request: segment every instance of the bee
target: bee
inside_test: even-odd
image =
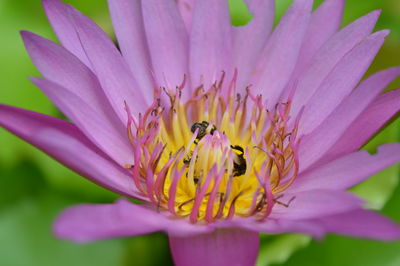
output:
[[[198,132],[197,136],[194,142],[195,144],[196,146],[200,140],[206,135],[209,133],[212,135],[217,129],[215,126],[216,125],[212,125],[211,129],[208,130],[209,124],[210,126],[209,122],[205,121],[201,121],[203,122],[197,122],[192,125],[190,130],[193,134],[195,133],[197,129],[199,129]],[[191,163],[192,155],[193,151],[190,151],[190,153],[188,155],[183,161],[187,168],[188,166],[189,168],[190,161]]]
[[[209,126],[209,122],[205,121],[201,121],[203,122],[198,122],[193,124],[191,127],[191,132],[194,133],[195,133],[196,130],[199,129],[198,132],[195,142],[197,144],[204,136],[208,134],[208,133],[212,135],[217,129],[215,126],[216,125],[212,125],[211,129],[207,130]]]
[[[244,150],[241,146],[237,145],[231,145],[230,148],[232,149],[233,153],[233,173],[232,173],[234,177],[244,175],[246,171],[247,167],[246,159],[244,157]],[[194,123],[191,127],[191,132],[194,133],[198,128],[198,133],[195,142],[196,146],[198,143],[205,135],[210,134],[212,135],[217,129],[214,124],[209,130],[210,123],[206,121],[201,121],[203,122],[198,122]],[[190,156],[184,159],[184,164],[188,167],[192,158],[191,154]]]
[[[245,159],[244,156],[244,150],[241,146],[237,145],[231,145],[231,148],[233,152],[233,175],[234,177],[243,175],[244,174],[245,174],[247,168],[247,164]]]

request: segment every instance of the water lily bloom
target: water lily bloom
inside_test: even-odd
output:
[[[0,125],[37,147],[65,165],[96,183],[125,197],[112,204],[86,204],[72,207],[63,212],[55,222],[54,231],[58,237],[83,242],[116,237],[132,236],[162,231],[168,234],[174,260],[177,265],[253,265],[257,256],[260,233],[302,232],[318,237],[331,233],[385,240],[400,239],[400,226],[380,215],[364,208],[365,202],[346,190],[385,168],[400,161],[400,143],[384,144],[374,155],[358,149],[366,142],[400,110],[400,90],[381,93],[400,73],[400,67],[389,68],[361,80],[388,34],[387,30],[372,33],[380,11],[374,11],[339,30],[345,0],[327,0],[312,12],[312,0],[295,0],[273,31],[274,0],[246,0],[249,9],[254,16],[246,26],[232,27],[226,0],[108,0],[119,49],[96,24],[72,7],[57,0],[43,0],[44,9],[61,45],[29,32],[21,32],[24,42],[33,62],[44,77],[31,79],[58,107],[72,122],[5,105],[0,105]],[[135,204],[127,199],[137,199],[144,204]]]

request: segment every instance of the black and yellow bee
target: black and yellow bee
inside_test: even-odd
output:
[[[246,173],[247,165],[245,158],[244,157],[244,150],[241,146],[237,145],[231,145],[231,148],[233,152],[233,173],[232,173],[234,177],[236,176],[240,176]]]
[[[208,130],[209,124],[209,122],[205,121],[201,121],[203,122],[198,122],[193,124],[191,127],[191,132],[194,133],[195,133],[196,130],[199,129],[198,132],[195,142],[197,144],[203,137],[209,133],[209,134],[213,135],[214,131],[215,131],[218,129],[214,126],[216,125],[212,125],[211,129]]]

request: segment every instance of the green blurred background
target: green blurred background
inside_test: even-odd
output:
[[[126,239],[109,240],[91,244],[79,245],[62,241],[54,238],[51,233],[51,224],[58,213],[67,206],[84,202],[109,202],[115,200],[117,196],[85,180],[2,129],[0,129],[0,265],[9,266],[57,266],[156,265],[172,265],[167,239],[162,233]],[[49,26],[41,6],[40,0],[0,0],[0,31],[2,35],[0,46],[0,102],[56,116],[62,115],[43,94],[28,81],[28,76],[39,76],[28,57],[19,35],[19,30],[29,30],[53,40],[55,37]],[[296,265],[315,266],[319,265],[386,266],[400,265],[400,242],[386,243],[356,239],[332,235],[321,241],[315,241],[304,235],[283,235],[279,236],[261,236],[261,246],[258,265]],[[344,25],[374,9],[382,9],[383,13],[378,23],[377,29],[390,28],[392,32],[368,73],[396,65],[400,65],[400,0],[347,0],[344,18]],[[399,166],[393,166],[353,190],[371,202],[371,208],[378,210],[400,223],[400,207]],[[70,0],[67,1],[91,17],[112,36],[112,31],[105,0]],[[400,141],[400,123],[398,119],[377,136],[365,147],[372,151],[378,144]],[[249,18],[246,8],[240,0],[230,0],[234,24],[244,24]],[[292,0],[277,0],[278,15],[281,15]],[[400,81],[390,87],[400,87]]]

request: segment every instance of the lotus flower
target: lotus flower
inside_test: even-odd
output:
[[[247,4],[254,17],[246,26],[232,27],[226,1],[108,0],[111,16],[120,50],[96,24],[73,8],[57,0],[43,0],[44,8],[61,45],[24,31],[22,37],[33,62],[45,78],[31,79],[59,108],[73,123],[7,105],[0,105],[0,124],[7,129],[92,181],[125,197],[113,204],[88,204],[72,207],[63,212],[55,222],[54,232],[59,237],[82,243],[107,238],[132,236],[162,231],[168,234],[174,260],[177,265],[252,265],[257,257],[260,233],[302,232],[318,237],[331,233],[385,240],[400,239],[400,226],[376,213],[364,209],[364,201],[346,190],[385,168],[400,161],[400,144],[385,144],[374,155],[358,149],[399,111],[400,91],[380,92],[400,74],[398,67],[382,71],[360,81],[383,43],[388,31],[372,32],[380,11],[374,11],[339,30],[344,0],[327,0],[312,13],[312,0],[295,0],[273,32],[274,0],[248,0]],[[137,199],[144,204],[135,204],[127,199]]]

